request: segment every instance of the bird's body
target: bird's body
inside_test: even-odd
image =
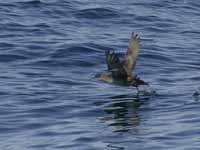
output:
[[[125,85],[130,86],[134,86],[136,87],[140,85],[148,85],[147,83],[142,80],[132,73],[136,65],[136,61],[140,51],[140,40],[137,34],[136,35],[132,34],[131,37],[127,51],[123,59],[121,60],[118,55],[118,54],[114,52],[106,51],[106,59],[108,70],[107,72],[99,73],[96,76],[97,79],[109,83],[116,83]]]
[[[114,79],[111,72],[104,72],[96,74],[96,79],[103,81],[107,83],[114,83],[127,86],[132,86],[143,85],[147,85],[147,83],[142,80],[141,79],[136,77],[129,79],[125,80],[121,79]]]

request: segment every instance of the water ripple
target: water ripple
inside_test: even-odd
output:
[[[81,19],[81,18],[92,19],[107,19],[112,18],[119,17],[119,13],[114,10],[107,8],[89,8],[87,9],[79,10],[79,11],[75,13],[75,17],[76,16]]]
[[[108,0],[82,1],[51,0],[47,1],[41,0],[11,0],[0,2],[0,64],[1,68],[0,81],[0,122],[0,132],[0,149],[71,149],[75,150],[86,149],[122,149],[130,150],[134,147],[139,150],[150,149],[162,150],[167,149],[199,149],[198,135],[199,131],[199,95],[193,96],[194,92],[199,90],[199,46],[199,3],[195,1],[175,1],[163,0],[134,2],[129,0],[121,1]],[[94,78],[95,74],[106,70],[104,50],[115,50],[123,57],[126,49],[128,40],[132,31],[141,34],[141,51],[136,66],[135,73],[150,84],[150,88],[145,90],[138,96],[135,88],[109,84],[98,81]]]

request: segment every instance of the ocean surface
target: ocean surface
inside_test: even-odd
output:
[[[180,1],[170,0],[139,0],[135,1],[129,0],[35,0],[0,0],[0,133],[0,150],[7,150],[134,150],[200,150],[200,98],[192,95],[200,86],[200,5],[199,1],[184,0]],[[122,55],[126,51],[131,32],[137,32],[141,37],[141,50],[135,71],[139,77],[150,84],[150,90],[155,92],[144,92],[138,96],[135,88],[109,84],[98,81],[94,78],[95,74],[106,70],[104,50],[114,50]]]

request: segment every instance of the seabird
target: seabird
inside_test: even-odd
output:
[[[108,70],[105,72],[96,74],[95,78],[96,77],[99,80],[104,81],[108,83],[116,83],[129,86],[133,86],[137,88],[138,91],[138,85],[149,85],[138,77],[133,73],[133,69],[134,71],[136,65],[136,61],[138,57],[140,50],[140,37],[136,34],[132,33],[131,38],[130,37],[128,48],[126,54],[125,54],[123,59],[120,59],[119,55],[113,51],[105,51],[106,61]]]

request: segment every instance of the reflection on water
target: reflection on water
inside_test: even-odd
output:
[[[122,95],[118,96],[112,97],[109,99],[113,100],[106,105],[105,104],[104,111],[106,112],[106,116],[102,118],[102,121],[113,129],[114,132],[122,132],[133,131],[137,132],[138,129],[137,128],[140,123],[141,118],[140,120],[139,110],[141,106],[142,105],[143,105],[145,101],[147,102],[150,97],[143,97],[135,96],[137,97],[132,97],[125,95]]]

